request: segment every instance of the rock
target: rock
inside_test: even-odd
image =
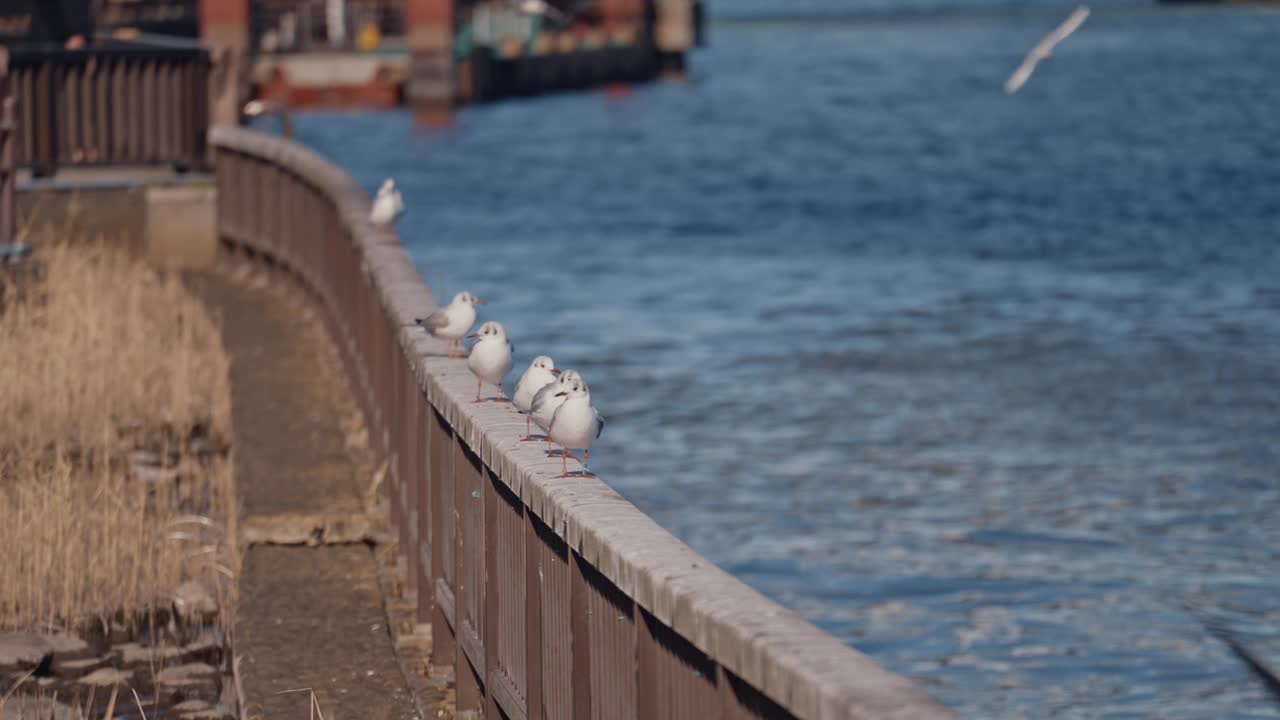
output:
[[[117,669],[108,667],[97,670],[79,679],[78,682],[82,684],[102,687],[103,686],[121,685],[126,684],[131,681],[133,674],[131,671]]]
[[[80,638],[72,635],[62,634],[45,636],[52,646],[55,655],[64,656],[78,656],[82,657],[89,652],[90,648],[88,643]]]
[[[156,677],[158,684],[173,685],[183,682],[207,678],[216,679],[219,673],[217,669],[210,665],[203,663],[190,663],[182,665],[166,668],[160,671]]]
[[[198,700],[210,705],[218,701],[220,694],[220,675],[215,667],[202,663],[190,663],[165,669],[156,676],[157,692],[164,702],[180,704],[187,701]]]
[[[211,633],[202,633],[199,637],[181,648],[181,655],[182,661],[187,663],[196,662],[201,662],[213,665],[219,664],[222,659],[222,646]]]
[[[55,701],[48,697],[19,695],[10,698],[0,708],[0,720],[29,720],[36,717],[42,720],[77,720],[82,717],[78,709]]]
[[[24,672],[42,664],[51,657],[54,651],[54,644],[50,639],[42,636],[26,633],[6,633],[0,635],[0,669],[18,669]]]
[[[93,657],[77,659],[63,659],[56,654],[53,659],[52,668],[54,674],[65,679],[75,679],[94,671],[109,666],[111,657]]]
[[[219,609],[219,605],[217,601],[204,585],[195,581],[186,581],[174,592],[173,601],[175,611],[179,619],[189,623],[202,624],[214,620],[217,616]]]
[[[143,645],[135,642],[131,642],[118,645],[113,648],[122,666],[137,670],[149,670],[154,667],[167,665],[181,660],[183,655],[181,649],[175,646],[156,647]]]
[[[0,633],[0,669],[16,669],[24,672],[39,667],[38,674],[47,674],[51,664],[55,658],[77,659],[88,654],[90,650],[88,643],[75,636],[63,634],[47,635],[40,635],[29,633]]]
[[[184,720],[234,720],[235,714],[231,709],[224,705],[217,705],[201,700],[186,700],[173,706],[170,711]]]
[[[215,706],[206,705],[203,709],[192,710],[178,713],[179,718],[183,720],[232,720],[236,717],[234,712],[231,708],[220,704]],[[176,712],[177,707],[173,708]]]

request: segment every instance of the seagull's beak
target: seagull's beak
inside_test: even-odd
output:
[[[478,298],[474,299],[474,304],[480,305],[484,305],[488,303]]]
[[[480,337],[479,333],[472,333],[466,336],[468,338],[476,338]]]
[[[555,397],[564,397],[568,395],[568,393],[566,392],[560,392],[555,395]]]
[[[551,369],[550,370],[551,374],[556,375],[560,375],[561,373],[560,369],[553,368]]]

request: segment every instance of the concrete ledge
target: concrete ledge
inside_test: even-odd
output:
[[[66,169],[53,178],[19,177],[17,197],[17,223],[19,228],[49,226],[79,237],[99,238],[123,246],[161,265],[185,268],[204,268],[214,261],[217,251],[216,218],[216,190],[211,175],[193,173],[181,174],[158,168],[120,168],[116,169]]]

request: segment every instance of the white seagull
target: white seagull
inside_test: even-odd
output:
[[[548,433],[552,440],[561,445],[566,450],[562,455],[563,473],[561,477],[569,477],[566,455],[571,456],[574,449],[581,449],[584,453],[582,464],[584,473],[594,475],[587,466],[589,459],[589,450],[594,440],[601,435],[605,422],[598,412],[591,404],[589,390],[585,382],[577,380],[571,383],[567,389],[559,391],[556,396],[564,398],[563,402],[555,412]]]
[[[1038,62],[1050,56],[1054,47],[1081,26],[1090,13],[1090,9],[1086,6],[1081,5],[1074,10],[1062,24],[1042,39],[1028,54],[1022,63],[1008,79],[1005,84],[1005,90],[1007,94],[1014,94],[1022,87],[1032,74]]]
[[[475,305],[484,305],[484,301],[477,298],[469,292],[463,291],[456,294],[448,306],[437,310],[425,318],[415,319],[415,323],[427,330],[431,335],[448,339],[449,358],[460,357],[460,352],[456,352],[455,348],[460,349],[460,341],[470,330],[476,319]]]
[[[516,384],[511,403],[526,416],[526,440],[532,440],[530,421],[530,413],[535,394],[543,388],[553,383],[560,372],[554,365],[554,361],[549,356],[538,356],[532,362]]]
[[[468,360],[468,366],[477,378],[477,394],[475,402],[481,402],[481,391],[484,382],[498,386],[498,394],[496,401],[500,402],[504,399],[501,384],[503,379],[511,370],[513,362],[512,357],[513,347],[508,340],[503,326],[494,320],[483,324],[477,332],[467,336],[478,339],[471,350]]]
[[[544,16],[558,24],[562,24],[568,19],[565,14],[544,0],[513,0],[513,6],[522,14],[534,16]]]
[[[572,369],[563,372],[555,382],[542,388],[535,393],[531,406],[530,413],[533,423],[547,434],[555,412],[563,404],[565,397],[556,394],[567,389],[573,382],[582,380],[578,372]],[[545,437],[548,455],[551,456],[551,439],[549,433]]]
[[[377,192],[372,207],[370,219],[373,223],[382,226],[390,225],[406,211],[400,192],[396,189],[393,179],[387,178],[382,184]]]

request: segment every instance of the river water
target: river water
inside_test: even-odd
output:
[[[1280,718],[1280,705],[1182,607],[1192,599],[1280,663],[1280,131],[1280,11],[1265,8],[1104,5],[1043,64],[1018,96],[1004,96],[1001,84],[1029,48],[1072,9],[1058,4],[796,2],[724,0],[714,5],[709,48],[693,55],[690,81],[638,88],[628,94],[580,93],[466,109],[448,131],[419,129],[408,113],[314,113],[296,117],[300,137],[351,170],[371,191],[385,175],[398,179],[410,208],[400,232],[427,281],[442,300],[465,288],[490,301],[483,317],[504,321],[524,362],[541,352],[583,372],[609,425],[591,460],[602,477],[700,552],[971,718]]]

